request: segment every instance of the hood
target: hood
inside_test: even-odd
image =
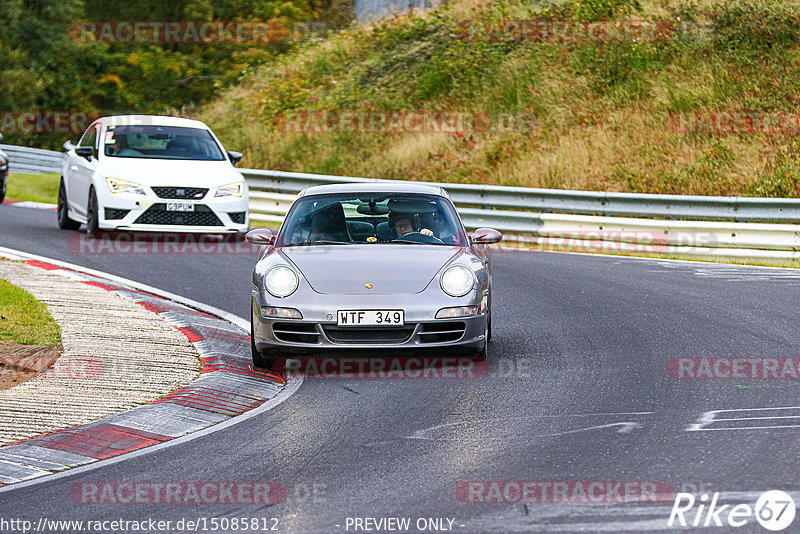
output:
[[[98,168],[104,176],[117,178],[148,186],[213,187],[244,180],[242,176],[227,160],[221,161],[201,161],[156,159],[118,158],[104,157]]]
[[[298,268],[314,290],[324,294],[364,294],[417,293],[423,290],[442,267],[462,250],[458,247],[430,245],[378,245],[341,245],[281,248],[281,252]],[[364,286],[368,283],[374,285],[370,290]]]

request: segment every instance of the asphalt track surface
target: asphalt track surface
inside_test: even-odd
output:
[[[279,532],[345,532],[347,517],[453,518],[453,532],[644,531],[665,529],[672,501],[650,506],[635,503],[594,506],[571,504],[493,504],[460,502],[455,491],[462,481],[658,481],[677,489],[696,487],[732,495],[779,489],[790,492],[800,489],[796,465],[800,443],[798,380],[675,380],[666,373],[670,357],[800,357],[800,271],[539,252],[495,254],[494,335],[490,348],[491,376],[477,380],[306,380],[295,395],[271,411],[197,440],[83,473],[0,494],[0,518],[104,519],[276,517]],[[0,245],[79,264],[145,283],[247,317],[252,255],[76,254],[67,248],[68,235],[55,225],[55,212],[2,205],[0,209]],[[75,505],[67,492],[78,482],[277,481],[288,488],[285,502],[262,508],[243,505]],[[739,430],[688,431],[704,412],[733,409]],[[748,525],[737,532],[763,531]],[[750,419],[765,415],[784,419]]]

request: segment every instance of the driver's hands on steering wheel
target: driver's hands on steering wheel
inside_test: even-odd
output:
[[[431,237],[434,237],[434,234],[432,230],[426,228],[422,228],[420,231],[421,234]]]

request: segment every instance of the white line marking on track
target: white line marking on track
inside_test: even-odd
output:
[[[579,433],[581,432],[595,430],[620,426],[616,433],[629,433],[635,429],[642,428],[642,424],[635,422],[621,422],[617,423],[614,423],[589,427],[567,431],[537,436],[540,437],[551,437]]]
[[[557,418],[592,417],[604,416],[637,415],[649,415],[654,412],[646,412],[591,413],[577,414],[549,415],[543,415],[507,418],[498,418],[479,420],[473,420],[457,421],[449,423],[444,423],[416,431],[404,439],[411,439],[435,441],[452,439],[465,440],[469,440],[471,438],[461,436],[456,438],[449,438],[429,437],[427,434],[446,428],[453,428],[473,424],[481,424],[501,422],[510,422],[523,420]],[[635,428],[640,428],[642,424],[635,422],[618,422],[602,425],[560,432],[556,433],[540,435],[536,437],[551,437],[581,432],[589,430],[625,425],[617,432],[622,433],[629,433]],[[481,440],[484,438],[473,438],[477,440]]]
[[[702,431],[758,430],[767,429],[790,428],[800,428],[800,406],[790,406],[788,407],[777,407],[755,408],[732,409],[716,410],[708,411],[701,414],[696,422],[689,425],[685,430],[689,432]],[[784,420],[786,419],[798,419],[797,424],[789,425],[770,425],[748,426],[727,426],[708,428],[711,424],[739,421],[754,421]],[[717,418],[717,414],[731,414],[738,413],[745,414],[752,412],[781,411],[779,410],[798,410],[798,415],[761,415],[750,417],[729,417]]]

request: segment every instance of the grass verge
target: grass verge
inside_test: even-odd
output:
[[[60,175],[56,173],[28,174],[13,173],[8,176],[8,184],[6,196],[9,200],[31,201],[55,204],[57,201]]]
[[[353,28],[308,43],[255,69],[244,81],[223,91],[217,100],[201,108],[182,112],[206,121],[230,148],[246,153],[242,166],[343,175],[460,183],[477,183],[570,189],[704,195],[784,197],[800,196],[800,140],[795,122],[800,113],[800,0],[576,0],[531,2],[522,0],[459,0],[438,9]],[[512,19],[582,24],[591,21],[643,21],[675,29],[662,39],[650,40],[644,38],[523,41],[517,40],[465,38],[459,28],[475,23],[493,31]],[[512,113],[524,118],[516,127],[457,133],[412,133],[355,126],[354,114],[420,111]],[[755,112],[753,125],[705,128],[707,119]],[[774,126],[757,117],[770,114],[791,119]]]
[[[0,279],[0,344],[9,342],[28,345],[61,345],[60,328],[47,311],[46,306],[22,289],[11,284],[7,280]]]

